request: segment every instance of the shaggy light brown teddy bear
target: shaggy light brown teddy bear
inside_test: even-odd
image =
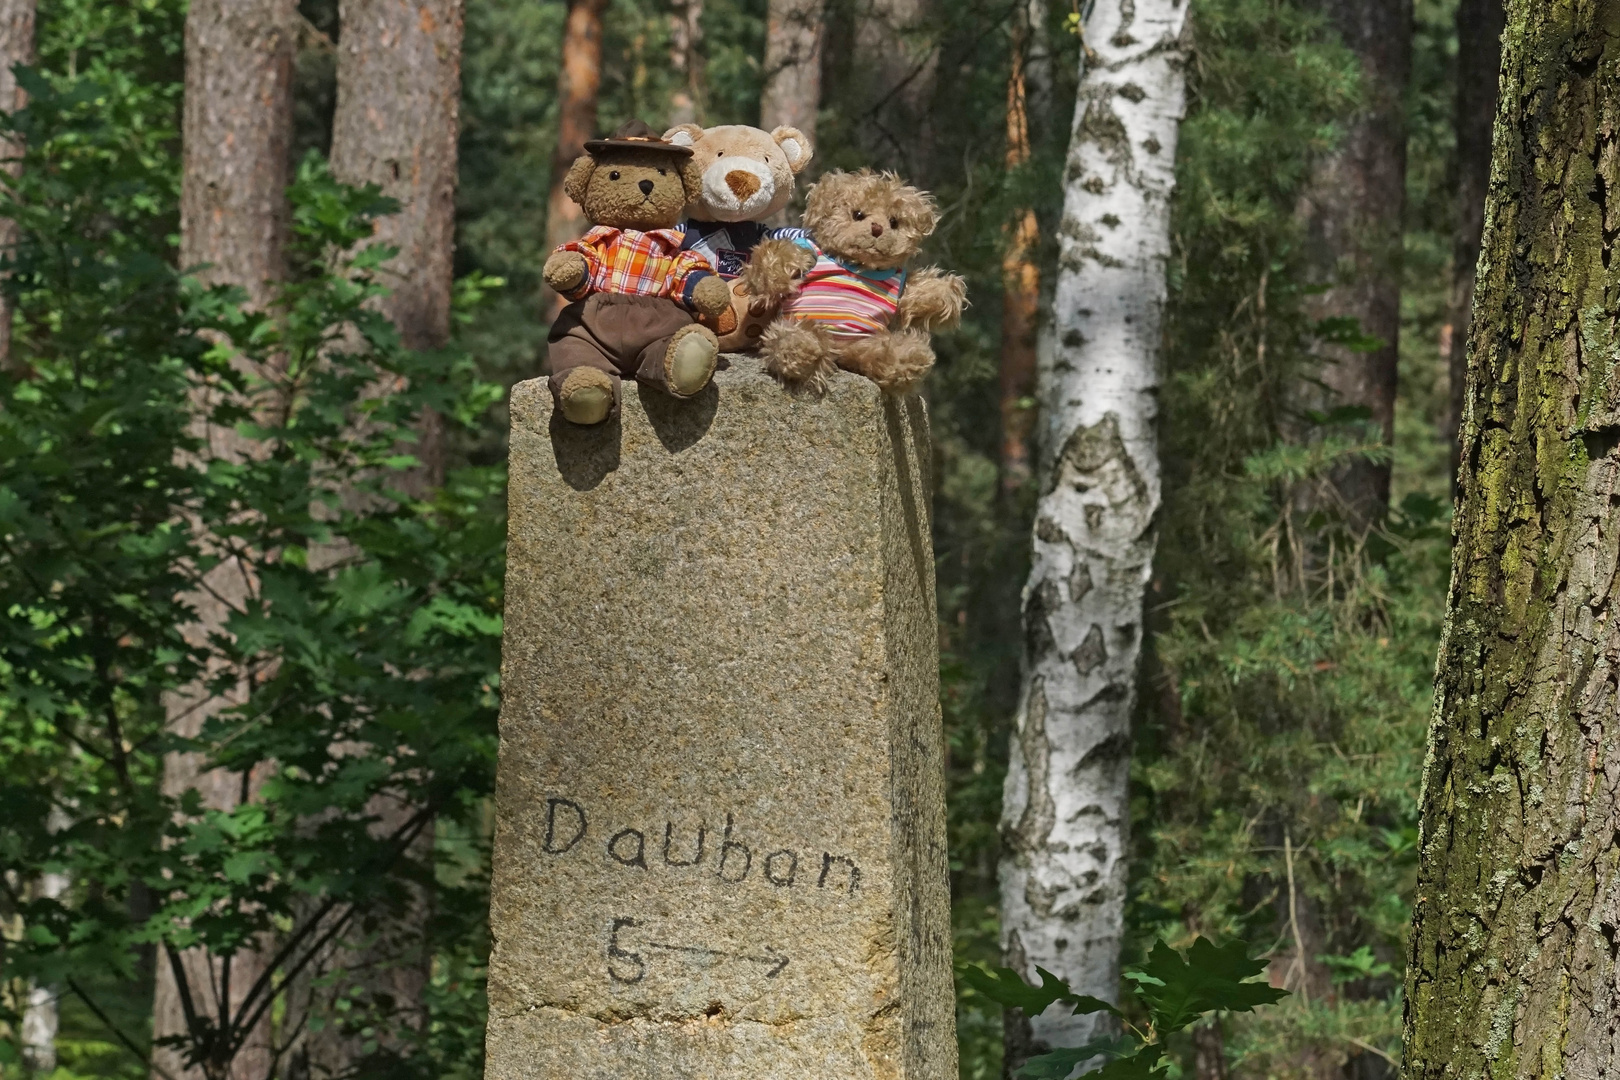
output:
[[[641,121],[633,121],[606,139],[587,141],[587,154],[575,161],[564,181],[564,191],[583,208],[593,227],[581,239],[561,246],[545,261],[543,279],[571,302],[554,321],[549,338],[550,387],[562,416],[577,424],[597,424],[618,412],[622,378],[629,377],[679,398],[690,398],[707,386],[717,364],[718,341],[714,332],[696,322],[694,314],[714,316],[730,309],[731,290],[699,254],[680,250],[684,235],[676,226],[691,193],[681,166],[691,149],[667,143]]]
[[[814,261],[812,255],[791,241],[803,230],[772,227],[765,222],[792,202],[796,178],[808,165],[814,153],[809,139],[796,128],[781,125],[770,132],[744,125],[724,125],[707,128],[685,123],[665,132],[664,139],[694,151],[682,168],[693,194],[687,206],[684,248],[702,254],[732,288],[732,309],[704,322],[716,330],[724,351],[747,351],[755,348],[781,301],[794,291]]]
[[[890,393],[903,393],[918,384],[936,360],[927,335],[932,328],[957,324],[967,300],[963,278],[932,267],[910,272],[905,266],[937,224],[938,214],[932,198],[888,172],[829,173],[810,189],[803,222],[813,238],[799,241],[817,256],[799,291],[782,304],[780,318],[767,329],[761,343],[767,369],[788,387],[820,394],[836,366],[866,376]]]

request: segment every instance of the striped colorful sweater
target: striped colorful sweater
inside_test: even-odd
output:
[[[783,303],[781,315],[819,324],[832,333],[853,336],[865,335],[887,331],[896,312],[906,281],[906,269],[873,270],[846,263],[825,252],[808,237],[800,237],[795,241],[813,252],[817,259],[797,294]]]

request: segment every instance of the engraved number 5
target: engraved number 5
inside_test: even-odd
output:
[[[640,982],[645,976],[647,970],[641,955],[621,949],[618,942],[618,935],[621,929],[638,927],[641,923],[631,918],[616,918],[612,921],[606,953],[608,960],[608,972],[614,983],[633,984]],[[623,973],[624,969],[632,964],[634,968],[633,974]]]

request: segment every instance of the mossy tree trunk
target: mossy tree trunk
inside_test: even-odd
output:
[[[1620,224],[1620,5],[1604,0],[1514,0],[1508,6],[1504,72],[1472,325],[1452,581],[1421,802],[1421,863],[1407,974],[1406,1077],[1600,1077],[1620,1069],[1616,959],[1620,939],[1620,619],[1613,618],[1620,539],[1620,389],[1614,380],[1620,349],[1620,267],[1613,255]]]

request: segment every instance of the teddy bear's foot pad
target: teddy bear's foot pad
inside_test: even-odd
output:
[[[600,424],[612,414],[614,403],[614,381],[611,376],[592,368],[577,368],[565,377],[557,394],[557,404],[565,419],[573,423],[585,426]]]
[[[684,398],[693,396],[707,386],[715,371],[718,358],[718,344],[713,334],[702,327],[694,326],[690,331],[679,335],[671,342],[666,359],[667,383],[669,392],[675,396]]]

